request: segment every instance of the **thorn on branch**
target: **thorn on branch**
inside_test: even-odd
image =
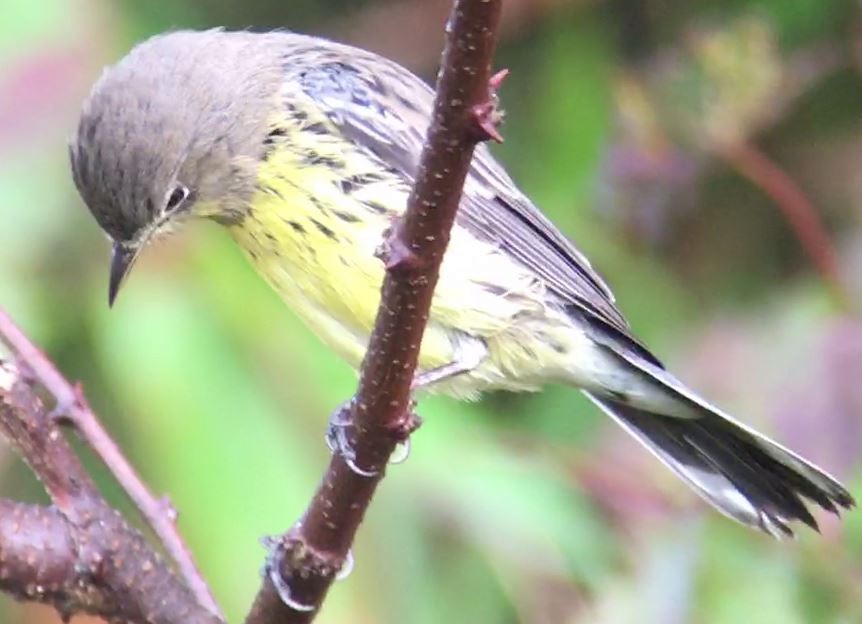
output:
[[[410,436],[422,425],[422,418],[411,408],[404,413],[401,418],[395,421],[387,423],[387,434],[396,441],[400,443],[408,441]]]
[[[410,247],[405,241],[400,217],[396,217],[391,225],[384,234],[384,240],[376,252],[376,256],[384,262],[385,269],[391,272],[416,271],[425,268],[426,263]]]
[[[55,405],[48,415],[50,420],[54,423],[65,426],[74,426],[74,415],[78,410],[88,409],[83,387],[79,380],[71,385],[71,394],[66,394],[55,397],[56,401]]]
[[[473,119],[475,137],[480,141],[492,140],[501,144],[505,140],[499,131],[505,116],[504,112],[499,107],[498,91],[505,79],[509,73],[509,69],[503,69],[492,76],[488,82],[488,91],[486,100],[472,107],[471,112]]]
[[[167,495],[163,495],[159,500],[159,504],[166,518],[172,523],[176,523],[179,517],[179,512]]]

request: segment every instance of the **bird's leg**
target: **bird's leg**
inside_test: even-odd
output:
[[[415,375],[412,385],[412,391],[435,384],[472,371],[487,357],[487,347],[484,341],[472,336],[466,336],[460,339],[455,350],[453,361],[438,367],[421,372]],[[349,431],[352,426],[352,401],[348,401],[335,410],[330,418],[325,441],[331,452],[339,454],[352,471],[361,476],[375,476],[376,472],[363,469],[356,462],[356,453],[349,436]],[[411,423],[398,433],[401,440],[398,447],[388,462],[394,464],[403,462],[409,454],[409,435],[421,422],[416,414],[404,421]]]
[[[455,357],[452,361],[441,366],[417,373],[414,377],[412,385],[413,390],[421,389],[471,371],[478,367],[487,356],[488,350],[484,341],[473,336],[468,336],[460,339],[455,350]]]

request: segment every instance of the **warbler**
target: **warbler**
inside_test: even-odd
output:
[[[285,32],[258,33],[212,30],[171,32],[144,41],[102,75],[84,104],[76,134],[69,144],[75,185],[100,226],[113,242],[108,303],[112,303],[140,251],[163,234],[196,219],[210,219],[226,227],[260,274],[326,344],[356,368],[363,357],[379,303],[384,267],[376,252],[393,220],[404,211],[432,111],[433,90],[408,70],[375,54],[320,38]],[[427,390],[470,399],[487,390],[533,391],[551,382],[577,387],[713,506],[730,517],[776,536],[791,535],[793,520],[818,528],[807,502],[834,512],[855,505],[851,494],[826,472],[715,408],[675,378],[633,334],[607,286],[585,258],[516,186],[485,146],[479,146],[472,162],[421,346],[419,381]]]

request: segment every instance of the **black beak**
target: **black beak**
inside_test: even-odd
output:
[[[120,289],[134,262],[138,254],[138,248],[131,246],[116,241],[113,245],[109,279],[108,304],[112,306]]]

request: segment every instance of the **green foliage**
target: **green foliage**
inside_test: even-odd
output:
[[[612,284],[634,327],[682,376],[743,417],[769,429],[860,486],[858,377],[862,374],[862,341],[855,319],[838,313],[774,205],[680,128],[705,123],[702,105],[782,162],[841,231],[841,265],[847,275],[859,274],[859,193],[853,186],[862,106],[854,74],[829,71],[775,113],[773,84],[743,103],[729,91],[708,99],[716,83],[692,51],[691,28],[706,26],[729,40],[752,22],[771,45],[763,57],[733,47],[733,69],[720,84],[740,86],[739,67],[756,76],[788,75],[790,58],[817,42],[849,50],[845,24],[853,2],[738,0],[687,5],[677,12],[655,2],[643,28],[653,46],[637,66],[622,61],[617,13],[577,2],[545,3],[515,28],[501,47],[498,64],[513,69],[501,93],[507,116],[505,145],[494,148],[526,191],[583,249]],[[167,493],[181,512],[181,527],[232,621],[240,621],[257,586],[264,553],[257,539],[287,529],[308,501],[328,458],[322,439],[327,415],[353,392],[356,376],[315,340],[253,272],[222,230],[200,225],[144,255],[113,311],[106,308],[107,245],[70,185],[65,149],[81,98],[101,69],[139,38],[167,28],[257,24],[324,33],[361,15],[368,2],[127,2],[89,1],[87,13],[70,0],[10,0],[0,21],[0,300],[73,379],[82,379],[93,404],[155,491]],[[390,470],[356,543],[356,572],[333,589],[320,622],[477,622],[845,622],[861,620],[857,580],[862,566],[862,514],[850,513],[844,528],[827,521],[823,536],[807,535],[797,543],[775,543],[712,513],[572,390],[555,387],[534,396],[494,396],[474,405],[432,397],[419,405],[426,423],[414,438],[410,460]],[[42,500],[37,485],[3,452],[2,494]],[[2,598],[0,620],[12,623],[55,621]],[[670,58],[686,71],[671,76],[653,67],[658,58]],[[116,487],[95,467],[113,503],[129,509]],[[411,33],[386,33],[406,51]]]

